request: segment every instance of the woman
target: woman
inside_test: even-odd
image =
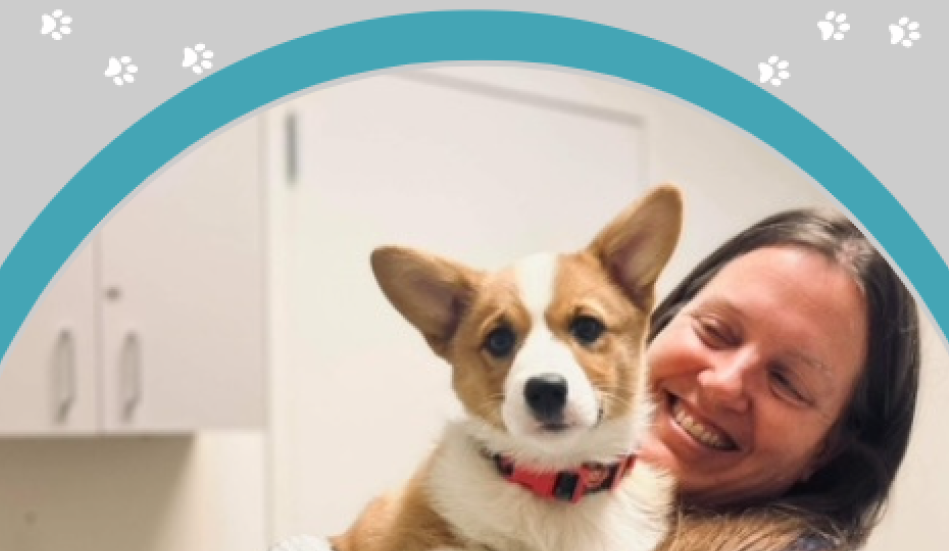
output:
[[[678,478],[682,505],[678,527],[666,549],[717,549],[739,551],[852,549],[862,544],[877,521],[907,446],[915,407],[919,373],[918,319],[914,299],[880,254],[848,219],[836,213],[814,210],[795,210],[772,216],[732,238],[699,265],[656,309],[647,357],[660,406],[653,438],[644,445],[643,458],[667,468]]]

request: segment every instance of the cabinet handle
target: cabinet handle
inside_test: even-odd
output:
[[[76,395],[76,362],[75,341],[72,330],[65,328],[60,331],[54,346],[52,373],[54,416],[55,420],[61,423],[66,421],[74,403]]]
[[[130,331],[124,339],[121,356],[120,367],[120,396],[121,412],[124,420],[129,421],[142,401],[143,393],[143,365],[141,340],[136,332]]]

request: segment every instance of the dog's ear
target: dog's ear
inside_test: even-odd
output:
[[[454,335],[464,314],[470,305],[481,276],[480,272],[431,254],[400,247],[382,247],[373,251],[371,258],[372,270],[384,294],[396,309],[414,326],[420,331],[434,351],[445,358],[448,343]]]
[[[656,281],[675,250],[681,233],[683,214],[683,204],[681,192],[673,185],[663,185],[656,188],[622,212],[606,227],[601,231],[586,250],[598,259],[611,278],[637,306],[645,310],[651,310],[654,301]]]

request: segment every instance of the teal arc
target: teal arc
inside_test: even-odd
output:
[[[439,11],[392,16],[355,23],[318,32],[273,47],[214,72],[145,115],[100,152],[69,181],[29,227],[0,268],[0,356],[6,352],[37,299],[76,248],[114,208],[140,184],[190,146],[229,123],[268,104],[305,89],[373,71],[434,62],[520,62],[588,71],[641,84],[677,97],[733,123],[772,147],[826,188],[870,232],[896,262],[940,325],[949,322],[949,295],[940,291],[949,278],[949,269],[920,228],[881,183],[843,147],[805,117],[752,82],[694,54],[635,33],[595,23],[549,15],[500,11]]]

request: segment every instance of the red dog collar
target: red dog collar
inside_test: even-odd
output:
[[[486,454],[494,462],[500,475],[507,480],[522,486],[540,496],[552,500],[577,503],[586,495],[609,489],[614,489],[631,470],[635,460],[635,455],[626,456],[618,462],[607,465],[599,463],[585,463],[578,469],[551,472],[533,471],[528,468],[516,465],[513,460],[500,454]]]

